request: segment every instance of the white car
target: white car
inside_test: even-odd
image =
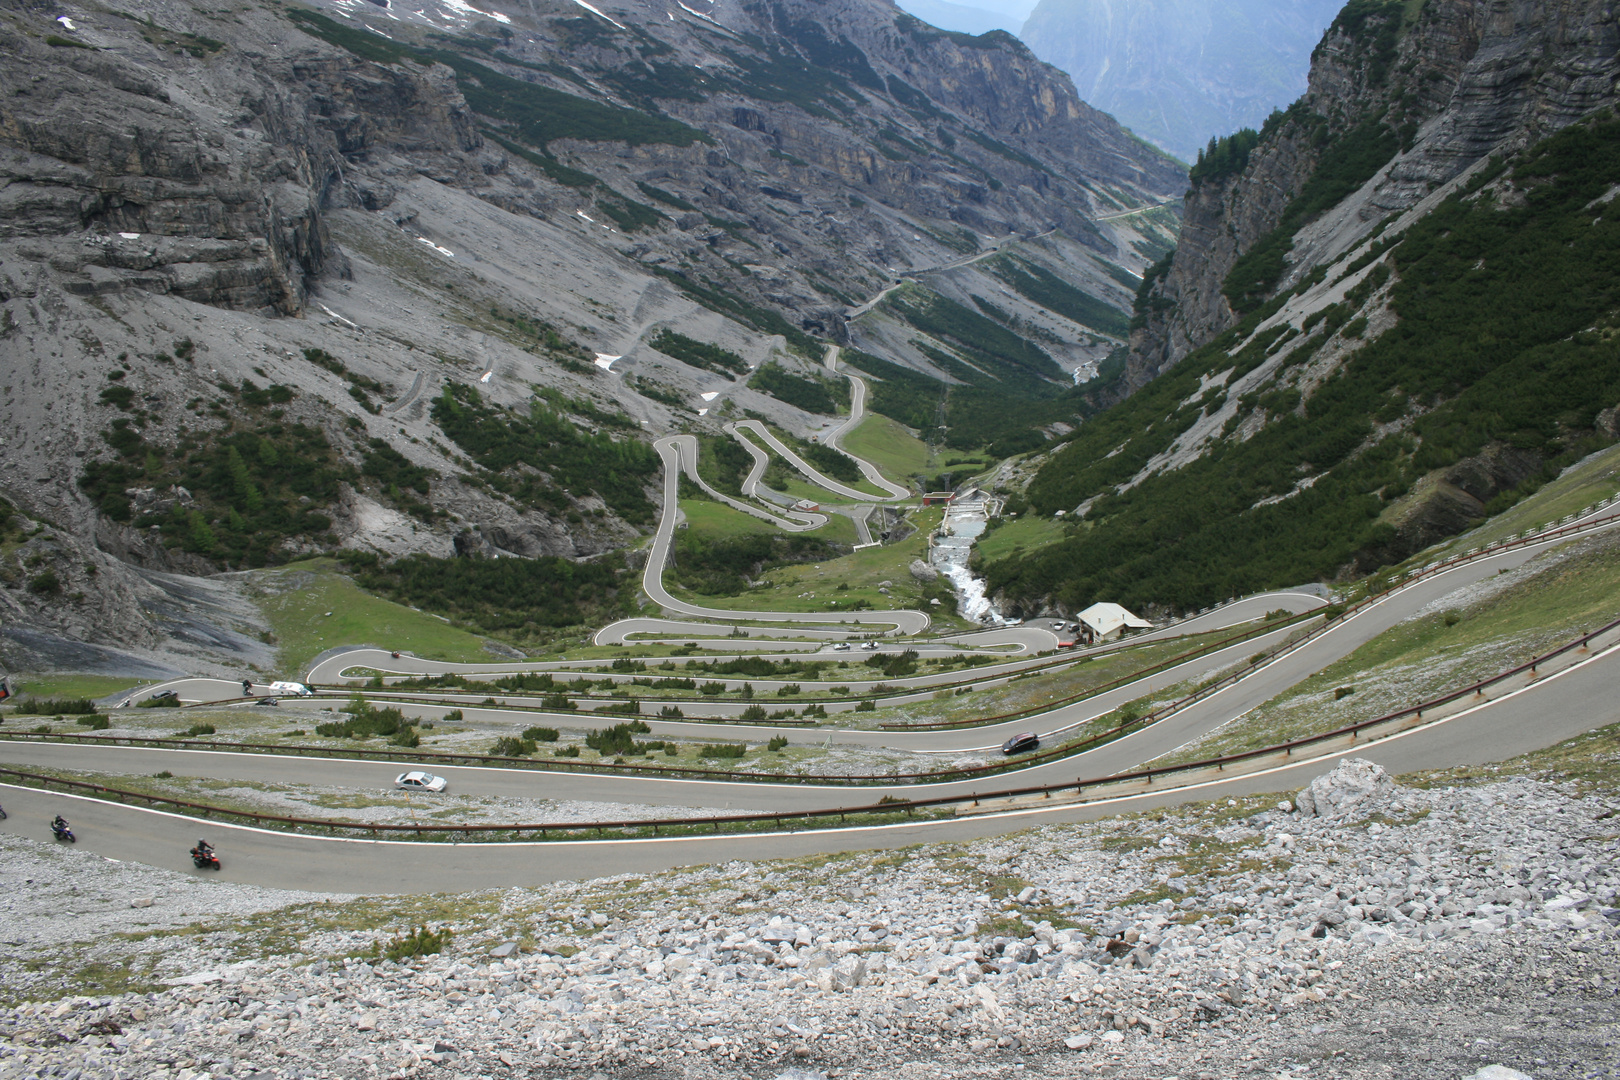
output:
[[[447,788],[447,782],[444,778],[422,771],[410,771],[397,777],[395,781],[396,788],[407,790],[413,790],[441,792]]]
[[[313,695],[311,689],[305,684],[287,681],[276,681],[268,685],[268,692],[274,695],[306,697]]]
[[[868,651],[878,651],[881,647],[880,643],[873,641],[869,641],[862,644],[862,649]]]
[[[840,642],[833,645],[833,649],[836,651],[849,651],[851,647],[848,642]]]

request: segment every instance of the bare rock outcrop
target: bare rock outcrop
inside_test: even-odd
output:
[[[1317,777],[1295,797],[1295,808],[1302,817],[1342,820],[1358,814],[1363,815],[1370,812],[1395,792],[1395,784],[1383,768],[1375,763],[1362,758],[1349,758],[1340,761],[1332,771]]]
[[[1491,154],[1516,151],[1615,99],[1620,33],[1608,5],[1597,0],[1539,0],[1506,6],[1482,0],[1430,0],[1409,20],[1392,6],[1355,19],[1342,14],[1314,53],[1309,90],[1292,108],[1269,123],[1241,171],[1195,183],[1188,196],[1180,245],[1132,336],[1126,382],[1134,389],[1238,321],[1224,286],[1237,261],[1275,228],[1326,161],[1332,163],[1336,143],[1365,123],[1387,125],[1393,158],[1359,192],[1336,208],[1318,207],[1301,222],[1273,288],[1288,289],[1315,266],[1349,250],[1387,216],[1405,209]]]

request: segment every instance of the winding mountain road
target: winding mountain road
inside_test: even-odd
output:
[[[679,498],[679,478],[682,467],[681,449],[683,436],[658,440],[654,445],[664,461],[664,508],[643,575],[643,590],[660,606],[679,615],[721,620],[744,620],[758,622],[804,622],[825,624],[835,617],[840,621],[862,625],[886,626],[908,635],[920,634],[929,627],[930,619],[926,613],[906,610],[837,612],[824,615],[812,613],[769,611],[733,611],[704,607],[679,600],[667,592],[662,579],[673,541]]]
[[[869,827],[750,834],[491,844],[378,841],[328,838],[203,822],[173,814],[2,784],[10,815],[0,830],[47,840],[49,818],[59,812],[73,821],[82,849],[114,858],[182,869],[196,835],[206,835],[221,851],[224,879],[276,887],[345,893],[465,891],[740,860],[768,860],[830,852],[892,847],[934,841],[962,841],[1039,824],[1087,820],[1201,799],[1298,789],[1347,753],[1169,791],[1130,795],[1091,803],[1013,810],[960,819]],[[1573,668],[1466,713],[1354,750],[1395,773],[1501,760],[1555,743],[1618,719],[1613,687],[1620,674],[1620,659],[1613,648]],[[625,802],[650,802],[652,785],[680,785],[680,781],[645,781],[626,792]],[[527,775],[533,794],[554,794],[557,775]],[[380,779],[392,766],[364,766]],[[769,795],[788,794],[792,789],[768,788]]]
[[[890,500],[906,498],[910,494],[908,490],[889,481],[875,465],[845,450],[840,440],[859,425],[865,417],[865,403],[869,389],[863,378],[850,371],[841,371],[839,367],[839,346],[828,346],[824,364],[831,373],[843,375],[851,384],[851,413],[840,424],[823,435],[823,443],[850,458],[859,468],[869,483],[888,492]]]

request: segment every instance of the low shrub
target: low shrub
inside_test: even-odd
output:
[[[398,707],[376,708],[357,696],[341,711],[348,714],[348,719],[316,725],[316,733],[322,737],[364,739],[375,735],[389,738],[390,744],[408,747],[419,746],[419,741],[413,729],[417,722],[416,718],[407,718]]]
[[[196,737],[204,735],[212,735],[216,733],[215,725],[198,723],[193,725],[185,731],[177,733],[177,737]]]
[[[784,737],[779,736],[770,739],[767,748],[770,752],[779,752],[785,748],[788,744],[788,740]]]
[[[542,708],[554,711],[572,711],[578,708],[577,704],[565,694],[558,692],[544,695],[541,702]]]
[[[19,715],[63,715],[92,714],[96,711],[93,702],[88,699],[55,699],[46,698],[26,700],[16,707]]]
[[[703,758],[722,759],[739,759],[744,757],[746,753],[746,746],[742,744],[710,744],[702,747],[699,752],[699,756]]]
[[[81,716],[76,719],[76,724],[95,730],[104,730],[110,727],[110,720],[107,716],[93,714],[88,716]]]
[[[553,756],[557,758],[578,758],[580,755],[580,748],[576,744],[563,747],[559,747],[553,751]]]
[[[604,756],[619,755],[642,756],[650,744],[638,743],[633,735],[650,733],[650,728],[644,721],[634,720],[587,734],[584,745]]]
[[[538,726],[526,728],[522,734],[522,739],[537,742],[556,742],[560,736],[559,730],[553,728]]]
[[[441,722],[462,722],[464,718],[463,710],[457,709],[446,714],[441,718]]]
[[[422,926],[410,933],[393,939],[383,947],[382,952],[385,958],[397,962],[414,957],[440,953],[453,937],[453,933],[450,927],[442,927],[435,931]]]
[[[684,715],[681,709],[675,706],[671,705],[660,708],[659,717],[676,719],[684,717]]]
[[[536,742],[530,739],[508,736],[497,739],[488,752],[491,756],[504,757],[530,757],[538,750]]]
[[[699,693],[708,696],[712,696],[719,695],[725,692],[727,686],[722,682],[705,682],[698,687]]]
[[[870,699],[864,699],[855,706],[853,711],[859,712],[876,711],[876,702]]]
[[[742,711],[739,718],[749,721],[758,721],[768,719],[767,711],[761,705],[750,705]]]

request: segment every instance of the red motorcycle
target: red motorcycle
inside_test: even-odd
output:
[[[195,867],[199,869],[221,870],[221,864],[210,845],[200,839],[197,846],[191,849],[189,853],[193,860]]]

